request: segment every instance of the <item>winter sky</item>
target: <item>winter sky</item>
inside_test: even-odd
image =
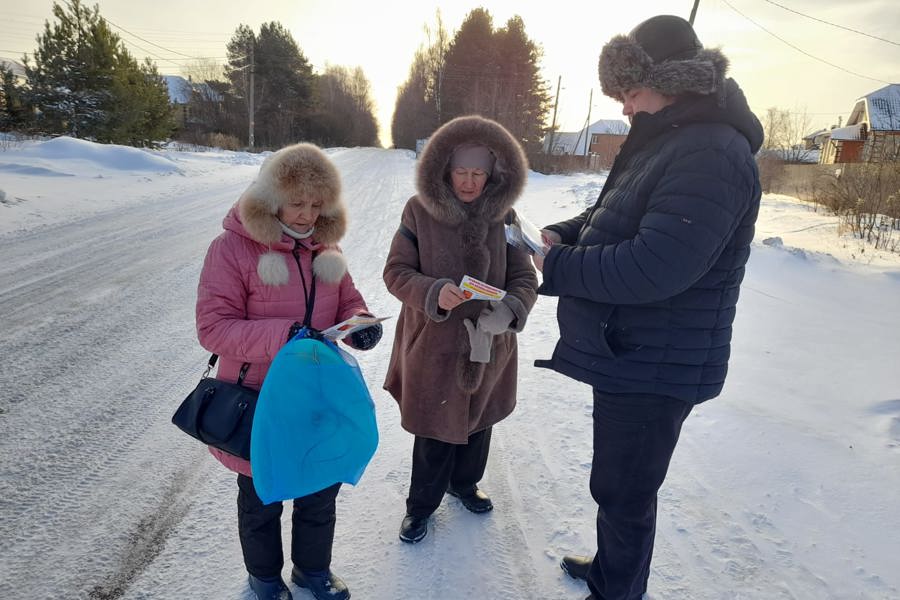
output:
[[[471,9],[482,6],[490,11],[498,28],[516,13],[523,18],[529,37],[544,47],[543,72],[554,93],[559,76],[562,80],[557,120],[562,131],[580,129],[587,118],[590,89],[594,91],[590,120],[618,117],[620,106],[600,93],[595,65],[602,45],[615,34],[627,32],[640,21],[660,12],[688,16],[694,0],[636,0],[629,2],[558,0],[552,3],[491,0],[470,3],[442,0],[407,2],[392,0],[262,0],[254,2],[227,0],[99,0],[100,9],[138,59],[150,54],[164,74],[180,74],[188,56],[212,57],[224,62],[225,44],[240,22],[257,29],[261,23],[276,20],[288,28],[313,66],[320,71],[328,64],[362,67],[371,82],[383,144],[389,145],[391,119],[397,87],[405,80],[415,49],[425,41],[424,24],[434,25],[436,10],[440,9],[446,28],[453,33]],[[857,97],[900,79],[900,9],[894,0],[701,0],[695,23],[701,41],[708,46],[721,46],[731,61],[731,74],[742,84],[752,107],[759,115],[772,106],[809,113],[812,128],[825,127],[847,117]],[[0,0],[0,56],[18,59],[34,50],[34,39],[51,13],[52,0]],[[881,41],[800,16],[791,10],[888,40]],[[824,64],[801,51],[833,64]]]

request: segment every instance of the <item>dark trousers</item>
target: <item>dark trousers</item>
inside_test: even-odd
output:
[[[482,478],[486,467],[490,444],[491,427],[469,436],[467,444],[452,444],[433,439],[416,436],[414,440],[411,482],[407,504],[407,513],[419,517],[427,517],[433,513],[440,504],[448,488],[462,492],[471,491]]]
[[[597,520],[597,535],[598,549],[588,574],[588,587],[597,600],[638,600],[646,592],[655,534],[657,509],[657,493],[663,482],[683,424],[694,405],[666,396],[602,393],[595,390],[593,416],[594,433],[592,466],[590,480],[591,494],[598,505]]]
[[[280,501],[264,505],[254,490],[252,478],[238,474],[238,523],[241,546],[247,571],[254,576],[265,579],[279,577],[284,564],[281,534],[281,517],[284,504]],[[338,483],[316,493],[293,500],[291,559],[294,565],[305,571],[323,571],[330,567],[336,519],[335,499],[342,484]]]

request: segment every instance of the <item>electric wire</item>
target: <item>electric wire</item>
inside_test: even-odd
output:
[[[837,65],[808,52],[779,36],[745,14],[732,5],[728,0],[722,0],[723,3],[748,21],[783,43],[810,58],[844,72],[858,77],[886,84],[891,84],[892,82],[862,74]]]
[[[880,41],[900,47],[900,43],[842,25],[834,23],[806,14],[781,4],[772,0],[763,0],[766,2],[787,11],[812,20],[864,36]]]

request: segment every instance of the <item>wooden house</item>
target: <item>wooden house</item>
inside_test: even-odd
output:
[[[819,161],[824,164],[862,162],[874,163],[900,161],[900,84],[891,84],[875,91],[857,100],[844,127],[831,129],[825,140]]]

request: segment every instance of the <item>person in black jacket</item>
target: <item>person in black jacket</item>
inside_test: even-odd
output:
[[[622,102],[632,126],[595,205],[575,218],[544,228],[544,242],[549,245],[545,258],[535,257],[535,265],[544,272],[540,294],[558,297],[560,339],[550,360],[536,362],[594,387],[594,438],[590,488],[597,505],[597,553],[591,557],[565,556],[561,565],[571,576],[586,580],[593,600],[633,600],[646,592],[655,533],[657,492],[663,482],[684,420],[695,405],[720,394],[726,375],[735,309],[757,217],[761,192],[754,155],[762,143],[763,131],[736,82],[724,76],[729,62],[719,50],[703,48],[690,24],[679,17],[663,15],[642,22],[628,36],[617,36],[604,46],[598,63],[602,92]]]

